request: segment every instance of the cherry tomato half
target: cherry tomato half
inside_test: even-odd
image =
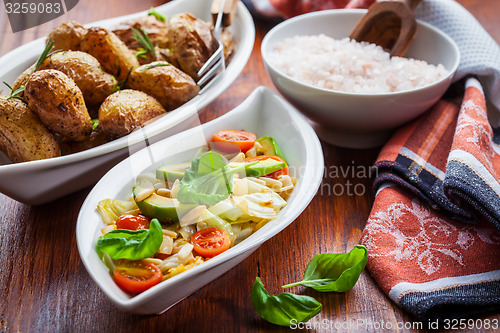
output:
[[[200,230],[194,234],[191,239],[191,242],[194,247],[194,250],[199,254],[204,257],[210,258],[215,256],[229,249],[231,242],[228,233],[222,229],[216,228],[208,228]]]
[[[269,159],[273,159],[280,162],[284,162],[286,165],[286,161],[281,158],[281,157],[273,155],[260,155],[258,156],[249,158],[245,160],[246,162],[263,161]],[[283,168],[267,175],[264,176],[271,178],[276,179],[281,175],[287,175],[289,174],[289,170],[288,166],[287,166]]]
[[[162,274],[159,268],[153,264],[142,260],[136,261],[130,261],[126,260],[119,263],[116,267],[113,272],[114,279],[118,286],[127,291],[133,293],[141,293],[162,281]]]
[[[120,216],[116,222],[116,225],[117,229],[137,230],[144,229],[149,229],[150,223],[149,219],[141,215],[125,214]]]
[[[231,153],[235,152],[235,148],[239,148],[240,151],[244,153],[253,147],[257,138],[254,133],[247,132],[239,130],[223,130],[214,134],[213,140],[216,144],[217,148],[225,152]]]

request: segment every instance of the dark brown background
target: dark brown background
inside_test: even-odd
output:
[[[293,224],[262,246],[245,261],[218,279],[191,295],[161,316],[137,316],[119,312],[91,280],[79,258],[75,237],[75,223],[79,209],[90,189],[86,189],[52,203],[37,207],[26,206],[0,194],[0,332],[76,331],[91,332],[129,332],[195,331],[229,332],[282,331],[286,329],[265,322],[256,315],[251,304],[250,289],[260,268],[260,275],[267,289],[272,293],[281,293],[280,285],[300,279],[309,260],[318,253],[348,251],[358,241],[372,205],[371,179],[339,178],[325,179],[320,190],[309,206]],[[320,293],[298,287],[291,291],[313,296],[323,304],[323,309],[314,321],[330,320],[332,324],[361,319],[378,323],[390,321],[395,328],[399,321],[411,326],[411,320],[381,292],[368,273],[364,272],[353,289],[345,293]],[[15,34],[11,32],[4,9],[0,9],[0,56],[24,43],[47,34],[57,24],[70,19],[85,23],[144,10],[163,4],[162,0],[81,0],[77,7],[64,16],[35,28]],[[273,25],[258,21],[254,51],[244,71],[233,85],[201,113],[201,121],[207,121],[223,114],[239,104],[260,84],[275,89],[264,69],[259,50],[262,38]],[[500,43],[500,25],[498,21],[500,2],[495,0],[459,0],[483,25],[496,41]],[[326,166],[372,165],[379,150],[349,150],[323,144]],[[363,184],[368,192],[363,196],[328,196],[328,188],[338,183],[345,185],[348,180],[353,184]],[[500,315],[485,317],[500,319]]]

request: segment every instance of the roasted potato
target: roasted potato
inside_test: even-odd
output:
[[[200,20],[188,13],[178,14],[170,18],[169,24],[170,24],[168,39],[169,41],[169,47],[173,52],[180,66],[180,69],[197,81],[198,79],[197,73],[203,65],[216,50],[218,45],[212,34],[211,25],[204,21]]]
[[[156,61],[166,61],[179,68],[180,67],[174,54],[170,48],[169,50],[168,35],[168,31],[169,27],[168,22],[163,22],[152,16],[147,16],[138,19],[132,22],[126,22],[120,25],[113,31],[133,52],[141,65]],[[140,28],[144,30],[155,47],[156,53],[156,57],[149,53],[137,57],[138,50],[144,46],[134,38],[134,34],[131,28],[139,29]]]
[[[107,97],[99,109],[99,126],[105,134],[114,137],[120,137],[126,135],[136,128],[141,126],[154,118],[167,112],[157,100],[143,92],[135,90],[126,89],[117,92]]]
[[[82,26],[78,23],[74,21],[70,21],[61,24],[54,29],[49,35],[48,38],[51,38],[54,42],[54,50],[64,50],[62,51],[71,50],[79,50],[81,41],[87,32],[87,29]]]
[[[227,65],[234,52],[234,43],[232,38],[232,34],[227,29],[223,29],[221,33],[220,38],[221,41],[223,46],[224,56],[226,64]]]
[[[159,61],[144,65],[139,67],[132,71],[127,82],[127,87],[131,89],[140,90],[157,99],[163,106],[166,110],[172,110],[178,107],[194,97],[199,91],[199,87],[190,76],[167,62]]]
[[[157,60],[158,61],[165,61],[169,63],[178,68],[180,68],[180,66],[177,60],[173,51],[169,49],[157,49],[157,53],[159,56]]]
[[[33,72],[34,68],[35,65],[32,65],[22,73],[19,76],[14,82],[12,86],[12,87],[14,91],[21,87],[23,85],[25,86],[31,73]]]
[[[63,73],[52,69],[37,71],[31,75],[26,85],[25,92],[25,97],[29,106],[38,116],[43,124],[50,130],[58,134],[65,140],[83,141],[91,134],[92,128],[92,122],[85,105],[82,93],[73,80]]]
[[[50,158],[60,156],[60,149],[58,144],[53,136],[42,124],[36,114],[31,111],[25,103],[17,99],[8,99],[4,97],[0,97],[0,150],[6,153],[10,160],[15,163]]]
[[[129,48],[137,48],[142,46],[138,41],[134,39],[134,34],[131,28],[139,29],[140,28],[146,32],[152,43],[160,48],[167,48],[168,44],[168,31],[169,27],[167,22],[160,21],[155,16],[144,16],[132,22],[125,22],[116,27],[113,31]]]
[[[139,50],[131,49],[131,50],[136,56],[140,65],[142,65],[157,61],[165,61],[173,65],[178,68],[180,67],[175,56],[171,50],[167,49],[161,49],[157,47],[155,49],[155,56],[149,53],[138,55]]]
[[[44,61],[39,68],[39,70],[50,69],[54,69],[62,72],[75,81],[76,84],[82,93],[87,106],[99,105],[104,101],[106,97],[113,93],[116,88],[117,83],[115,78],[110,74],[103,71],[98,60],[89,54],[78,51],[66,51],[53,54]]]
[[[102,28],[90,28],[80,44],[80,50],[86,52],[95,57],[106,71],[116,77],[116,79],[120,81],[126,78],[130,70],[138,67],[139,65],[138,61],[135,56],[119,38],[112,32]]]
[[[96,147],[106,143],[112,140],[112,138],[105,134],[102,130],[101,126],[98,126],[91,134],[89,138],[84,141],[78,142],[73,141],[68,143],[69,153],[74,153],[82,151]]]

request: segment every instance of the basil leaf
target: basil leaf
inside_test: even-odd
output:
[[[322,308],[322,305],[312,297],[287,293],[283,293],[279,295],[270,295],[265,289],[259,277],[257,277],[251,291],[251,297],[252,303],[257,313],[265,320],[274,324],[284,326],[290,326],[292,320],[299,322],[306,322],[320,312]]]
[[[357,245],[348,253],[328,253],[316,255],[309,263],[304,274],[303,281],[298,282],[282,286],[282,288],[286,288],[299,285],[310,287],[321,292],[344,292],[352,288],[356,283],[367,262],[367,256],[368,252],[367,248],[361,245]]]
[[[214,152],[208,152],[193,160],[190,168],[186,170],[182,179],[179,185],[179,189],[177,193],[177,200],[182,203],[191,203],[209,205],[213,205],[229,197],[234,185],[232,176],[252,164],[249,163],[236,168],[229,168],[222,156]]]
[[[223,169],[226,165],[224,158],[219,154],[212,152],[208,152],[203,155],[198,159],[196,159],[197,164],[196,169],[197,167],[197,176],[207,175],[219,169]]]
[[[156,253],[160,247],[163,241],[163,237],[162,228],[157,219],[152,219],[150,225],[150,229],[134,230],[118,229],[110,232],[100,237],[97,242],[97,250],[107,254],[113,259],[121,259],[138,260],[150,257]]]

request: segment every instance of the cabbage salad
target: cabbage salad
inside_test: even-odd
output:
[[[110,270],[116,283],[124,290],[131,293],[140,293],[165,280],[198,265],[220,254],[244,240],[267,223],[273,220],[284,206],[297,181],[290,175],[286,159],[274,138],[268,136],[259,138],[253,133],[236,130],[226,130],[215,133],[211,149],[199,152],[191,162],[161,166],[152,177],[139,177],[132,189],[129,201],[106,199],[99,202],[97,209],[106,225],[101,229],[102,235],[98,239],[96,248],[101,258]]]

